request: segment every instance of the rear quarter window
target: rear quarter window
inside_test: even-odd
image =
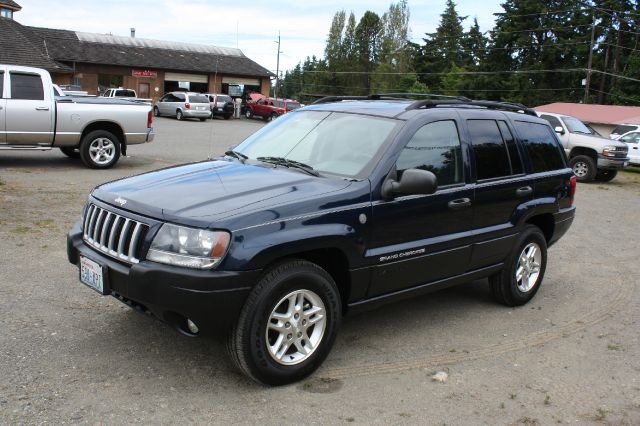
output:
[[[207,96],[203,95],[190,95],[189,98],[189,102],[194,103],[209,103],[209,99]]]
[[[530,158],[533,173],[562,169],[566,167],[562,153],[562,149],[551,129],[547,125],[536,123],[520,121],[516,121],[515,125],[517,132],[521,139]]]

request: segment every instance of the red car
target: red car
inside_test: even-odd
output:
[[[247,103],[245,111],[245,117],[250,118],[257,116],[261,117],[265,120],[271,120],[290,111],[297,109],[301,107],[300,103],[294,100],[268,97],[264,97],[253,103]]]

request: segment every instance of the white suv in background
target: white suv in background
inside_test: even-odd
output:
[[[609,181],[616,177],[617,171],[627,166],[629,162],[627,144],[605,138],[595,133],[581,121],[575,117],[559,114],[537,111],[538,115],[549,122],[557,134],[565,150],[571,166],[579,182],[586,182],[594,180]]]
[[[629,162],[631,165],[640,166],[640,128],[639,130],[633,131],[628,132],[617,138],[618,141],[626,143],[628,147],[629,151]]]
[[[640,125],[636,124],[628,124],[624,123],[626,124],[621,124],[617,126],[617,127],[613,129],[609,136],[612,139],[618,140],[621,136],[630,132],[635,131],[640,131]]]

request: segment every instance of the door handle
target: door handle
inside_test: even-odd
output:
[[[38,111],[48,111],[49,109],[49,107],[36,107],[35,109]]]
[[[519,188],[516,191],[516,195],[519,197],[521,197],[529,195],[533,192],[533,190],[530,186],[527,186]]]
[[[471,206],[471,200],[468,198],[463,198],[459,199],[453,200],[448,203],[448,208],[452,210],[457,210],[465,208]]]

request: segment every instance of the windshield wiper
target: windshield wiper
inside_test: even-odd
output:
[[[245,160],[248,159],[248,156],[237,151],[231,150],[229,150],[224,153],[225,155],[233,157],[239,160],[240,160],[240,162],[244,164]]]
[[[268,156],[266,157],[257,157],[257,160],[264,162],[280,165],[287,167],[292,167],[303,171],[311,175],[315,176],[319,176],[319,173],[310,166],[304,163],[292,160],[282,157],[276,157]]]

